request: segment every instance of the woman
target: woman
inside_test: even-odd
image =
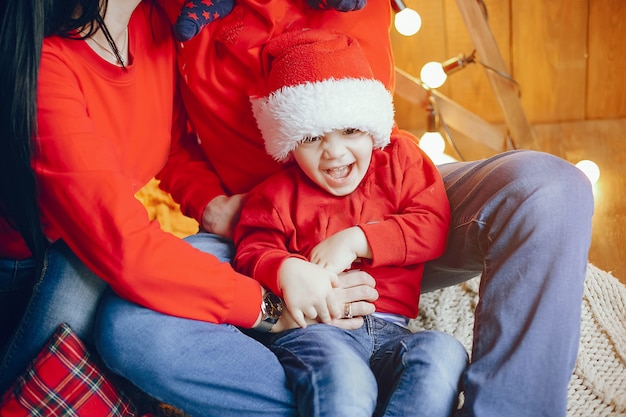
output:
[[[213,346],[202,351],[214,359],[201,375],[205,395],[244,414],[251,409],[273,415],[277,407],[286,416],[293,412],[291,394],[285,389],[283,370],[271,352],[233,327],[253,328],[263,324],[263,290],[257,282],[235,272],[227,262],[231,247],[227,240],[203,232],[185,242],[161,230],[156,222],[149,222],[145,209],[133,195],[157,173],[189,200],[203,201],[207,165],[196,149],[196,139],[185,131],[186,122],[177,93],[174,46],[169,25],[158,6],[147,0],[84,0],[75,2],[34,0],[2,3],[2,87],[9,97],[2,100],[2,191],[0,229],[1,289],[20,279],[24,300],[33,289],[23,315],[16,308],[0,314],[20,321],[3,348],[0,366],[0,392],[4,392],[39,350],[60,322],[67,322],[82,339],[90,344],[98,302],[107,285],[126,300],[161,313],[153,326],[163,326],[161,349],[171,345],[182,354],[186,343],[194,343],[193,333],[182,340],[173,334],[179,321],[202,323],[202,332],[211,332]],[[339,304],[377,297],[366,274],[346,275],[336,293]],[[352,309],[357,316],[374,310],[369,302],[357,302]],[[294,325],[287,311],[274,327],[277,331]],[[359,327],[362,318],[334,322],[345,327]],[[162,399],[184,408],[175,397]],[[252,369],[264,378],[249,378]],[[187,213],[199,219],[202,213]]]

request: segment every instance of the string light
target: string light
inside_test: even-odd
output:
[[[420,138],[418,145],[429,157],[435,164],[439,164],[456,161],[457,160],[445,153],[445,141],[439,130],[439,119],[433,103],[432,95],[430,95],[429,100],[427,120],[427,128]]]
[[[396,14],[394,21],[395,29],[401,34],[405,36],[411,36],[415,34],[420,30],[421,26],[421,17],[414,9],[405,8],[404,10]]]
[[[427,62],[422,68],[420,72],[420,77],[421,81],[431,88],[438,88],[444,84],[447,78],[447,76],[443,69],[441,63],[437,62]]]
[[[431,88],[437,88],[444,84],[448,76],[470,64],[476,61],[475,51],[468,56],[464,55],[458,55],[457,57],[451,58],[441,63],[439,62],[427,62],[422,68],[420,72],[420,80]]]
[[[420,30],[422,22],[421,17],[417,11],[407,7],[402,0],[391,0],[392,7],[396,13],[394,20],[394,26],[399,33],[405,36],[411,36],[416,34]]]
[[[597,164],[590,160],[580,160],[575,166],[583,172],[588,178],[592,185],[597,183],[599,179],[600,175],[600,170]]]

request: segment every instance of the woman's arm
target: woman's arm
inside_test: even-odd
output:
[[[149,221],[146,210],[134,195],[164,164],[170,148],[175,77],[173,44],[153,43],[150,31],[131,26],[131,37],[136,44],[133,67],[126,73],[119,69],[99,66],[83,42],[48,39],[44,48],[40,72],[38,111],[38,151],[34,166],[41,189],[40,199],[47,236],[52,240],[63,239],[87,266],[111,285],[116,292],[129,300],[163,313],[200,320],[250,327],[259,316],[262,289],[256,281],[235,272],[229,264],[193,248],[185,242],[162,230],[157,222]]]

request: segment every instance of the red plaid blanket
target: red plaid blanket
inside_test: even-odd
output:
[[[67,324],[61,324],[54,334],[25,372],[3,396],[0,402],[0,417],[131,417],[136,415],[136,410],[129,398],[115,388],[100,367],[94,363],[84,345]]]

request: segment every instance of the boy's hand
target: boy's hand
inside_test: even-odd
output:
[[[279,282],[285,303],[296,323],[301,327],[306,327],[307,323],[306,319],[318,320],[324,323],[330,323],[333,318],[340,317],[343,311],[338,305],[333,288],[338,285],[337,275],[319,266],[298,258],[289,258],[282,263],[279,272]]]
[[[362,229],[356,226],[341,231],[327,238],[314,247],[310,255],[311,262],[335,273],[340,273],[350,268],[353,262],[359,258],[371,258],[371,250]]]

